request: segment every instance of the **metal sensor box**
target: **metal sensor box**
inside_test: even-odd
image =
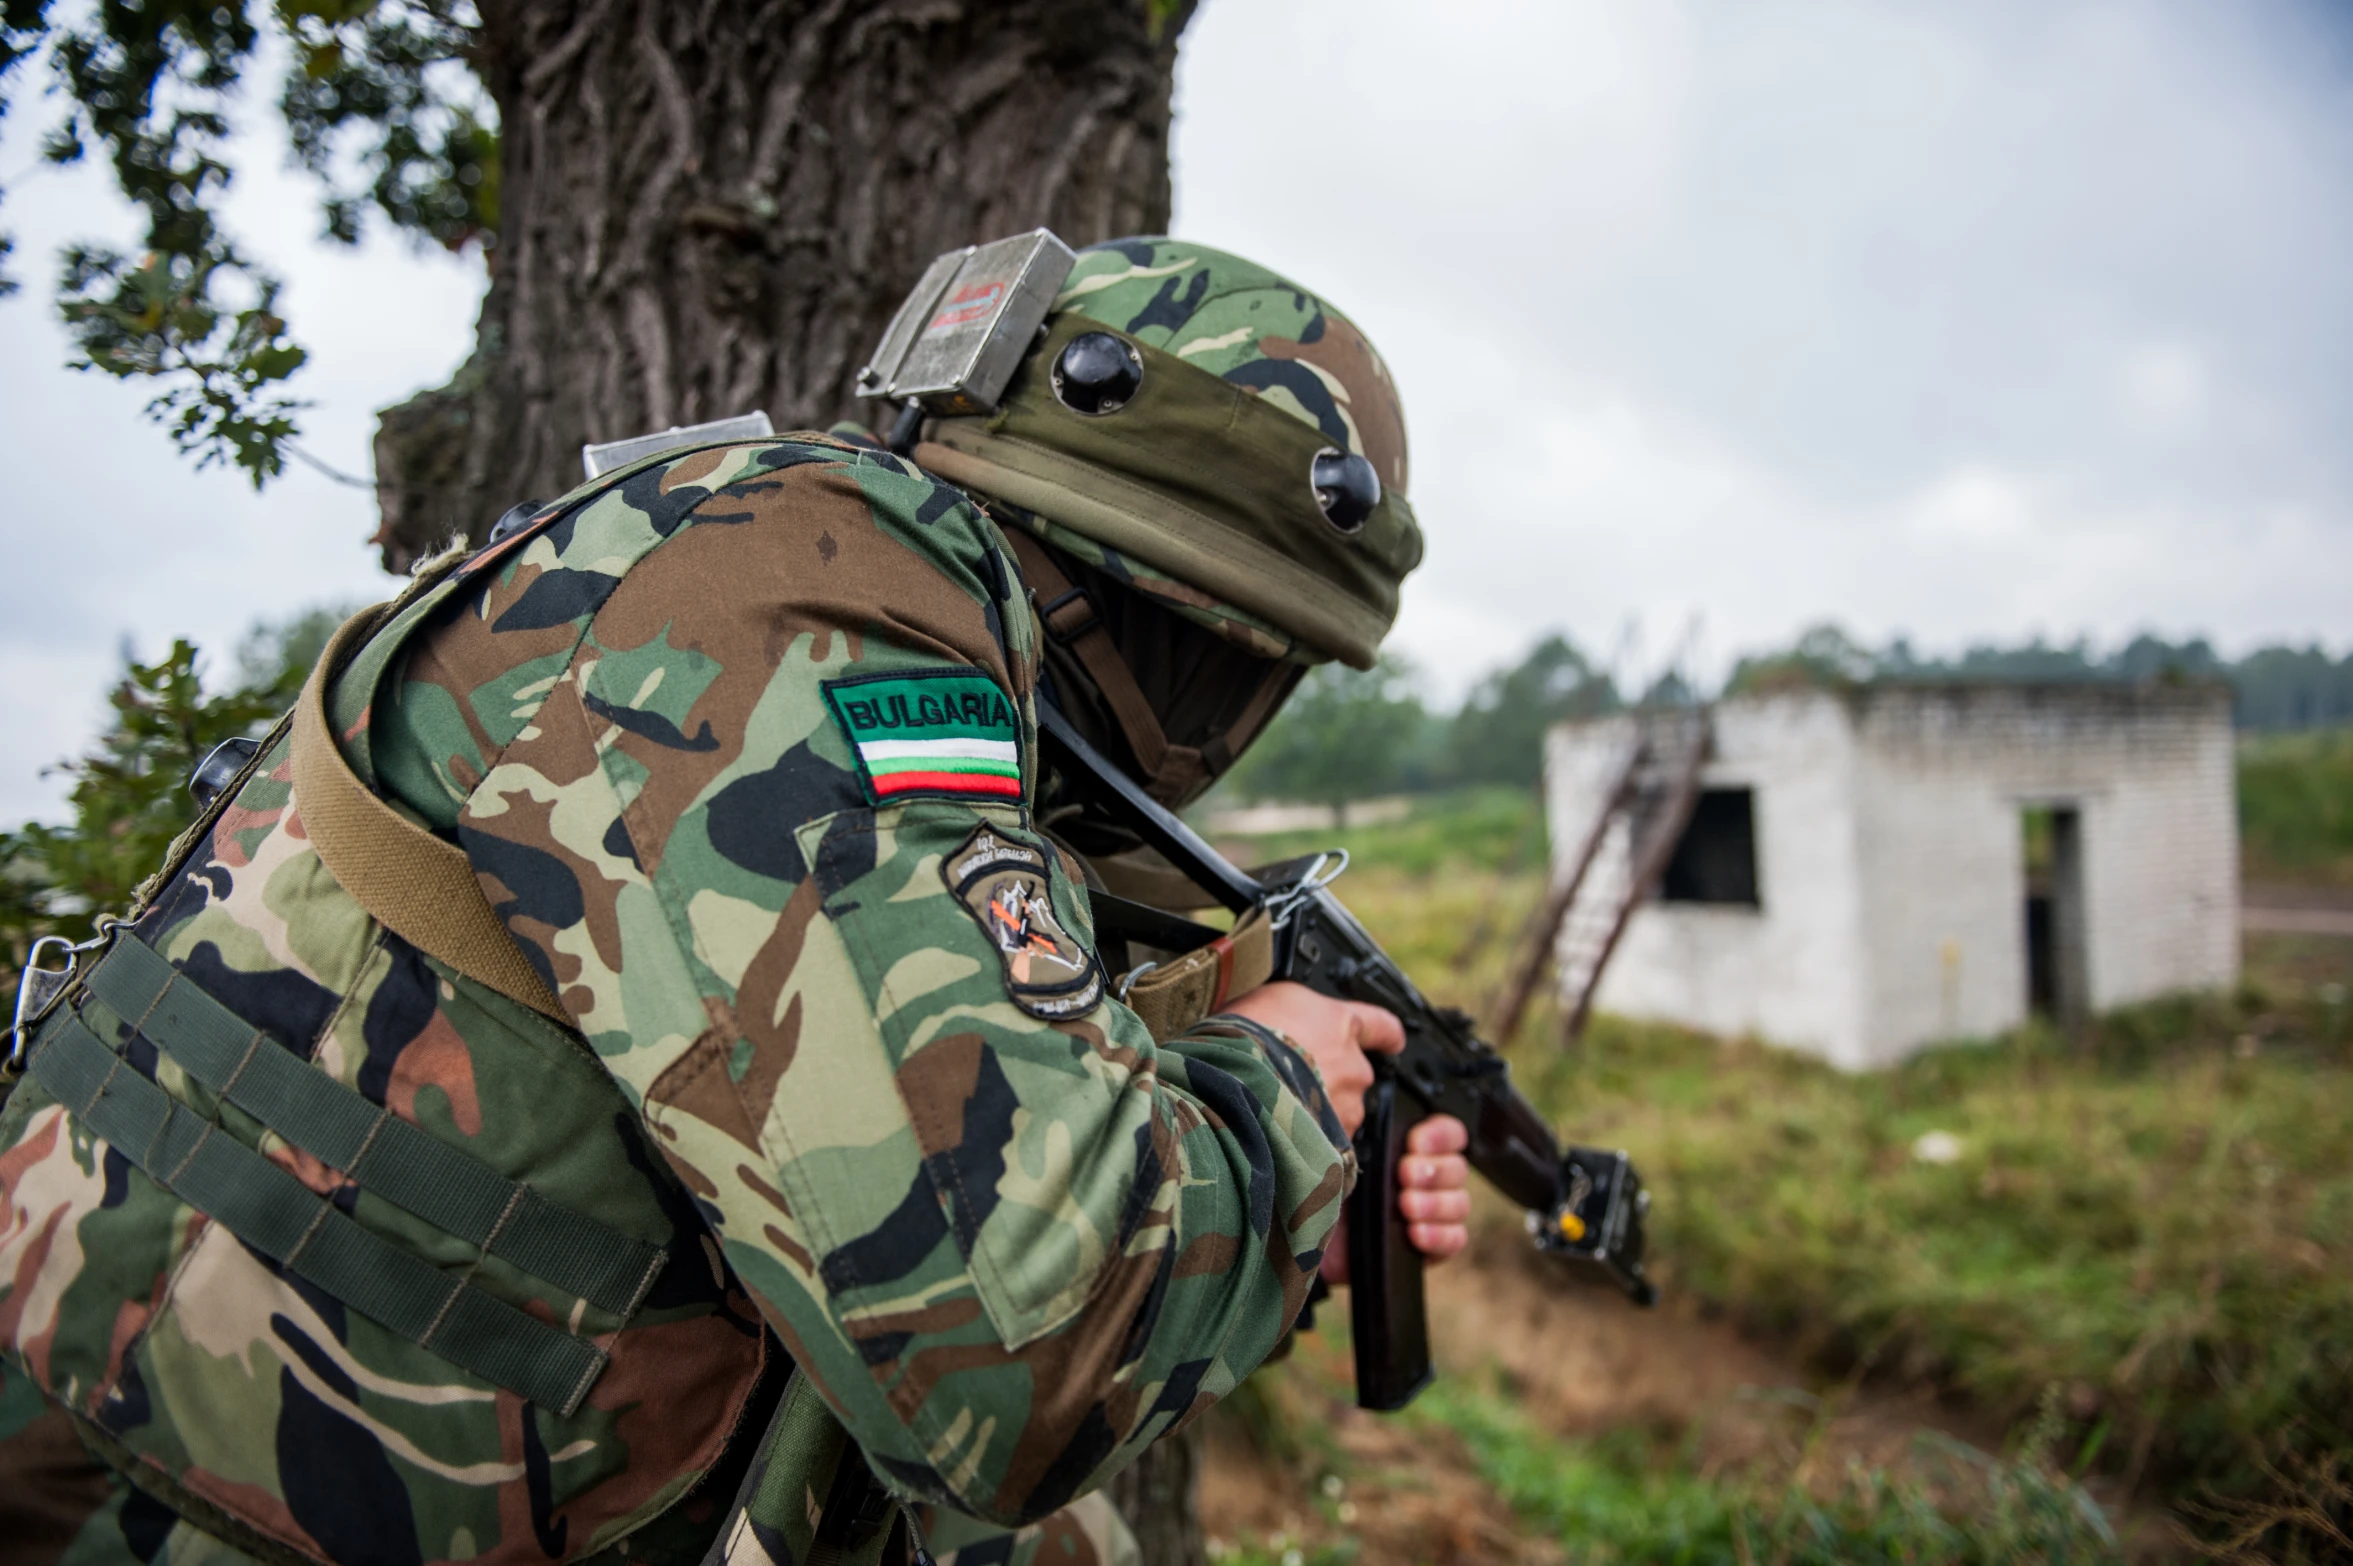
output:
[[[1021,235],[944,254],[933,261],[899,310],[858,381],[858,394],[919,405],[928,413],[947,417],[992,411],[1041,327],[1075,261],[1074,251],[1043,227]]]

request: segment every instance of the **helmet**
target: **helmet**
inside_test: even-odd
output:
[[[1117,240],[1079,251],[1041,332],[991,411],[930,420],[914,460],[954,482],[1011,503],[1016,523],[1258,655],[1370,667],[1396,613],[1399,584],[1421,559],[1421,537],[1406,496],[1408,469],[1403,413],[1386,365],[1352,321],[1276,273],[1222,252],[1163,237]]]

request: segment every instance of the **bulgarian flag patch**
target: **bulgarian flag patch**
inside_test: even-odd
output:
[[[946,797],[1018,801],[1022,793],[1017,725],[1011,700],[990,677],[970,668],[939,669],[857,676],[825,682],[823,693],[857,756],[859,777],[870,800],[878,804],[908,797]]]

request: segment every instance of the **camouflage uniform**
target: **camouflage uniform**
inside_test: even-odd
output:
[[[781,1371],[761,1355],[765,1323],[898,1493],[931,1503],[947,1545],[973,1520],[1025,1533],[966,1551],[969,1560],[1113,1558],[1098,1500],[1055,1514],[1234,1386],[1274,1350],[1300,1311],[1353,1170],[1314,1067],[1279,1035],[1229,1015],[1159,1042],[1108,992],[1079,863],[1037,824],[1039,631],[1010,548],[982,504],[908,461],[845,439],[797,435],[676,454],[557,504],[533,529],[468,561],[454,590],[394,621],[340,681],[331,714],[353,770],[465,851],[489,904],[578,1028],[570,1042],[355,912],[308,849],[281,744],[134,928],[186,978],[359,1096],[450,1146],[540,1140],[514,1178],[669,1259],[636,1298],[613,1310],[435,1235],[140,1043],[136,1017],[105,1030],[121,1061],[367,1228],[393,1237],[603,1355],[576,1412],[517,1397],[401,1341],[191,1210],[28,1079],[0,1123],[0,1339],[10,1351],[0,1415],[65,1451],[22,1395],[28,1374],[131,1471],[296,1557],[417,1560],[695,1557],[705,1546]],[[1225,321],[1207,267],[1173,267],[1132,246],[1085,254],[1062,302],[1294,403],[1301,388],[1264,367],[1338,317],[1267,273],[1241,277],[1255,313]],[[65,1560],[234,1555],[121,1484],[57,1503],[96,1507]],[[1255,652],[1326,657],[1261,615],[1092,545],[1087,556]],[[1341,382],[1320,374],[1294,412],[1363,449]],[[1166,295],[1185,280],[1198,330]]]

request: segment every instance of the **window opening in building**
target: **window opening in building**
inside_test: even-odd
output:
[[[1690,820],[1665,869],[1659,894],[1664,901],[1760,908],[1755,839],[1753,789],[1744,788],[1705,789],[1699,794]]]
[[[2028,1011],[2065,1024],[2080,1020],[2088,1012],[2087,942],[2084,906],[2080,814],[2070,806],[2029,807],[2022,815],[2022,845],[2025,875],[2024,929],[2026,949]]]

